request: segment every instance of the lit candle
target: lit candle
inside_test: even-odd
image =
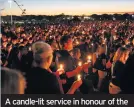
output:
[[[78,64],[78,66],[82,66],[82,63],[81,60]]]
[[[63,65],[61,63],[60,65],[60,69],[63,69]]]
[[[80,79],[81,81],[81,77],[80,73],[77,77],[78,82]]]
[[[91,56],[89,54],[87,62],[91,62]]]
[[[77,46],[79,43],[77,40],[76,42]]]

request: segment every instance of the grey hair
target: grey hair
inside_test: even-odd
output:
[[[1,71],[1,93],[4,94],[19,94],[20,92],[20,80],[23,79],[25,80],[24,76],[18,71],[6,68],[2,68]]]
[[[39,42],[35,42],[32,46],[33,56],[36,63],[38,64],[42,63],[43,59],[45,59],[49,57],[52,53],[52,49],[50,45],[42,41],[37,41]],[[42,53],[45,53],[45,56],[42,57],[42,55],[41,57]]]

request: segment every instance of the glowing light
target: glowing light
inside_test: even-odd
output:
[[[61,63],[60,65],[60,69],[63,69],[63,65]]]
[[[77,77],[78,82],[80,79],[81,81],[81,77],[80,73]]]
[[[90,55],[88,57],[88,61],[86,62],[91,62],[91,58],[92,59]]]
[[[80,62],[79,61],[78,66],[82,66],[82,62]]]
[[[12,0],[8,0],[9,5],[10,3],[10,9],[13,1]]]
[[[76,42],[77,46],[79,43],[77,40]]]

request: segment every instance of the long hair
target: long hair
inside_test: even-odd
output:
[[[122,47],[118,48],[118,49],[115,54],[113,60],[113,62],[115,62],[119,60],[120,60],[120,59],[123,55],[126,51],[127,53],[127,49],[125,47]]]
[[[1,78],[2,76],[1,81],[1,93],[4,94],[20,94],[21,86],[19,85],[22,85],[20,81],[23,80],[25,81],[25,78],[24,77],[19,71],[13,70],[6,68],[2,68],[1,71]]]

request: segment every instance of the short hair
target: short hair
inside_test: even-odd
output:
[[[8,42],[7,47],[12,46],[12,45],[13,44],[9,43]]]
[[[51,44],[53,43],[55,39],[53,38],[51,39],[49,39],[48,42],[49,45],[53,45]]]
[[[1,93],[4,94],[20,94],[20,80],[22,80],[22,78],[25,82],[25,79],[23,75],[22,76],[21,72],[14,70],[6,68],[2,68],[1,71]]]
[[[60,40],[60,43],[63,47],[66,42],[67,44],[67,41],[72,37],[68,35],[64,35],[66,36],[62,36]]]
[[[32,46],[33,55],[34,59],[37,64],[41,64],[43,60],[44,59],[48,58],[52,53],[52,49],[50,45],[42,41],[37,41],[39,42],[35,42]],[[41,54],[44,53],[45,51],[45,56],[42,57]]]
[[[17,40],[18,39],[17,36],[15,36],[11,38],[13,39],[11,40]]]
[[[24,49],[28,49],[26,48],[28,47],[20,45],[18,49],[20,50],[18,51],[23,51]]]

